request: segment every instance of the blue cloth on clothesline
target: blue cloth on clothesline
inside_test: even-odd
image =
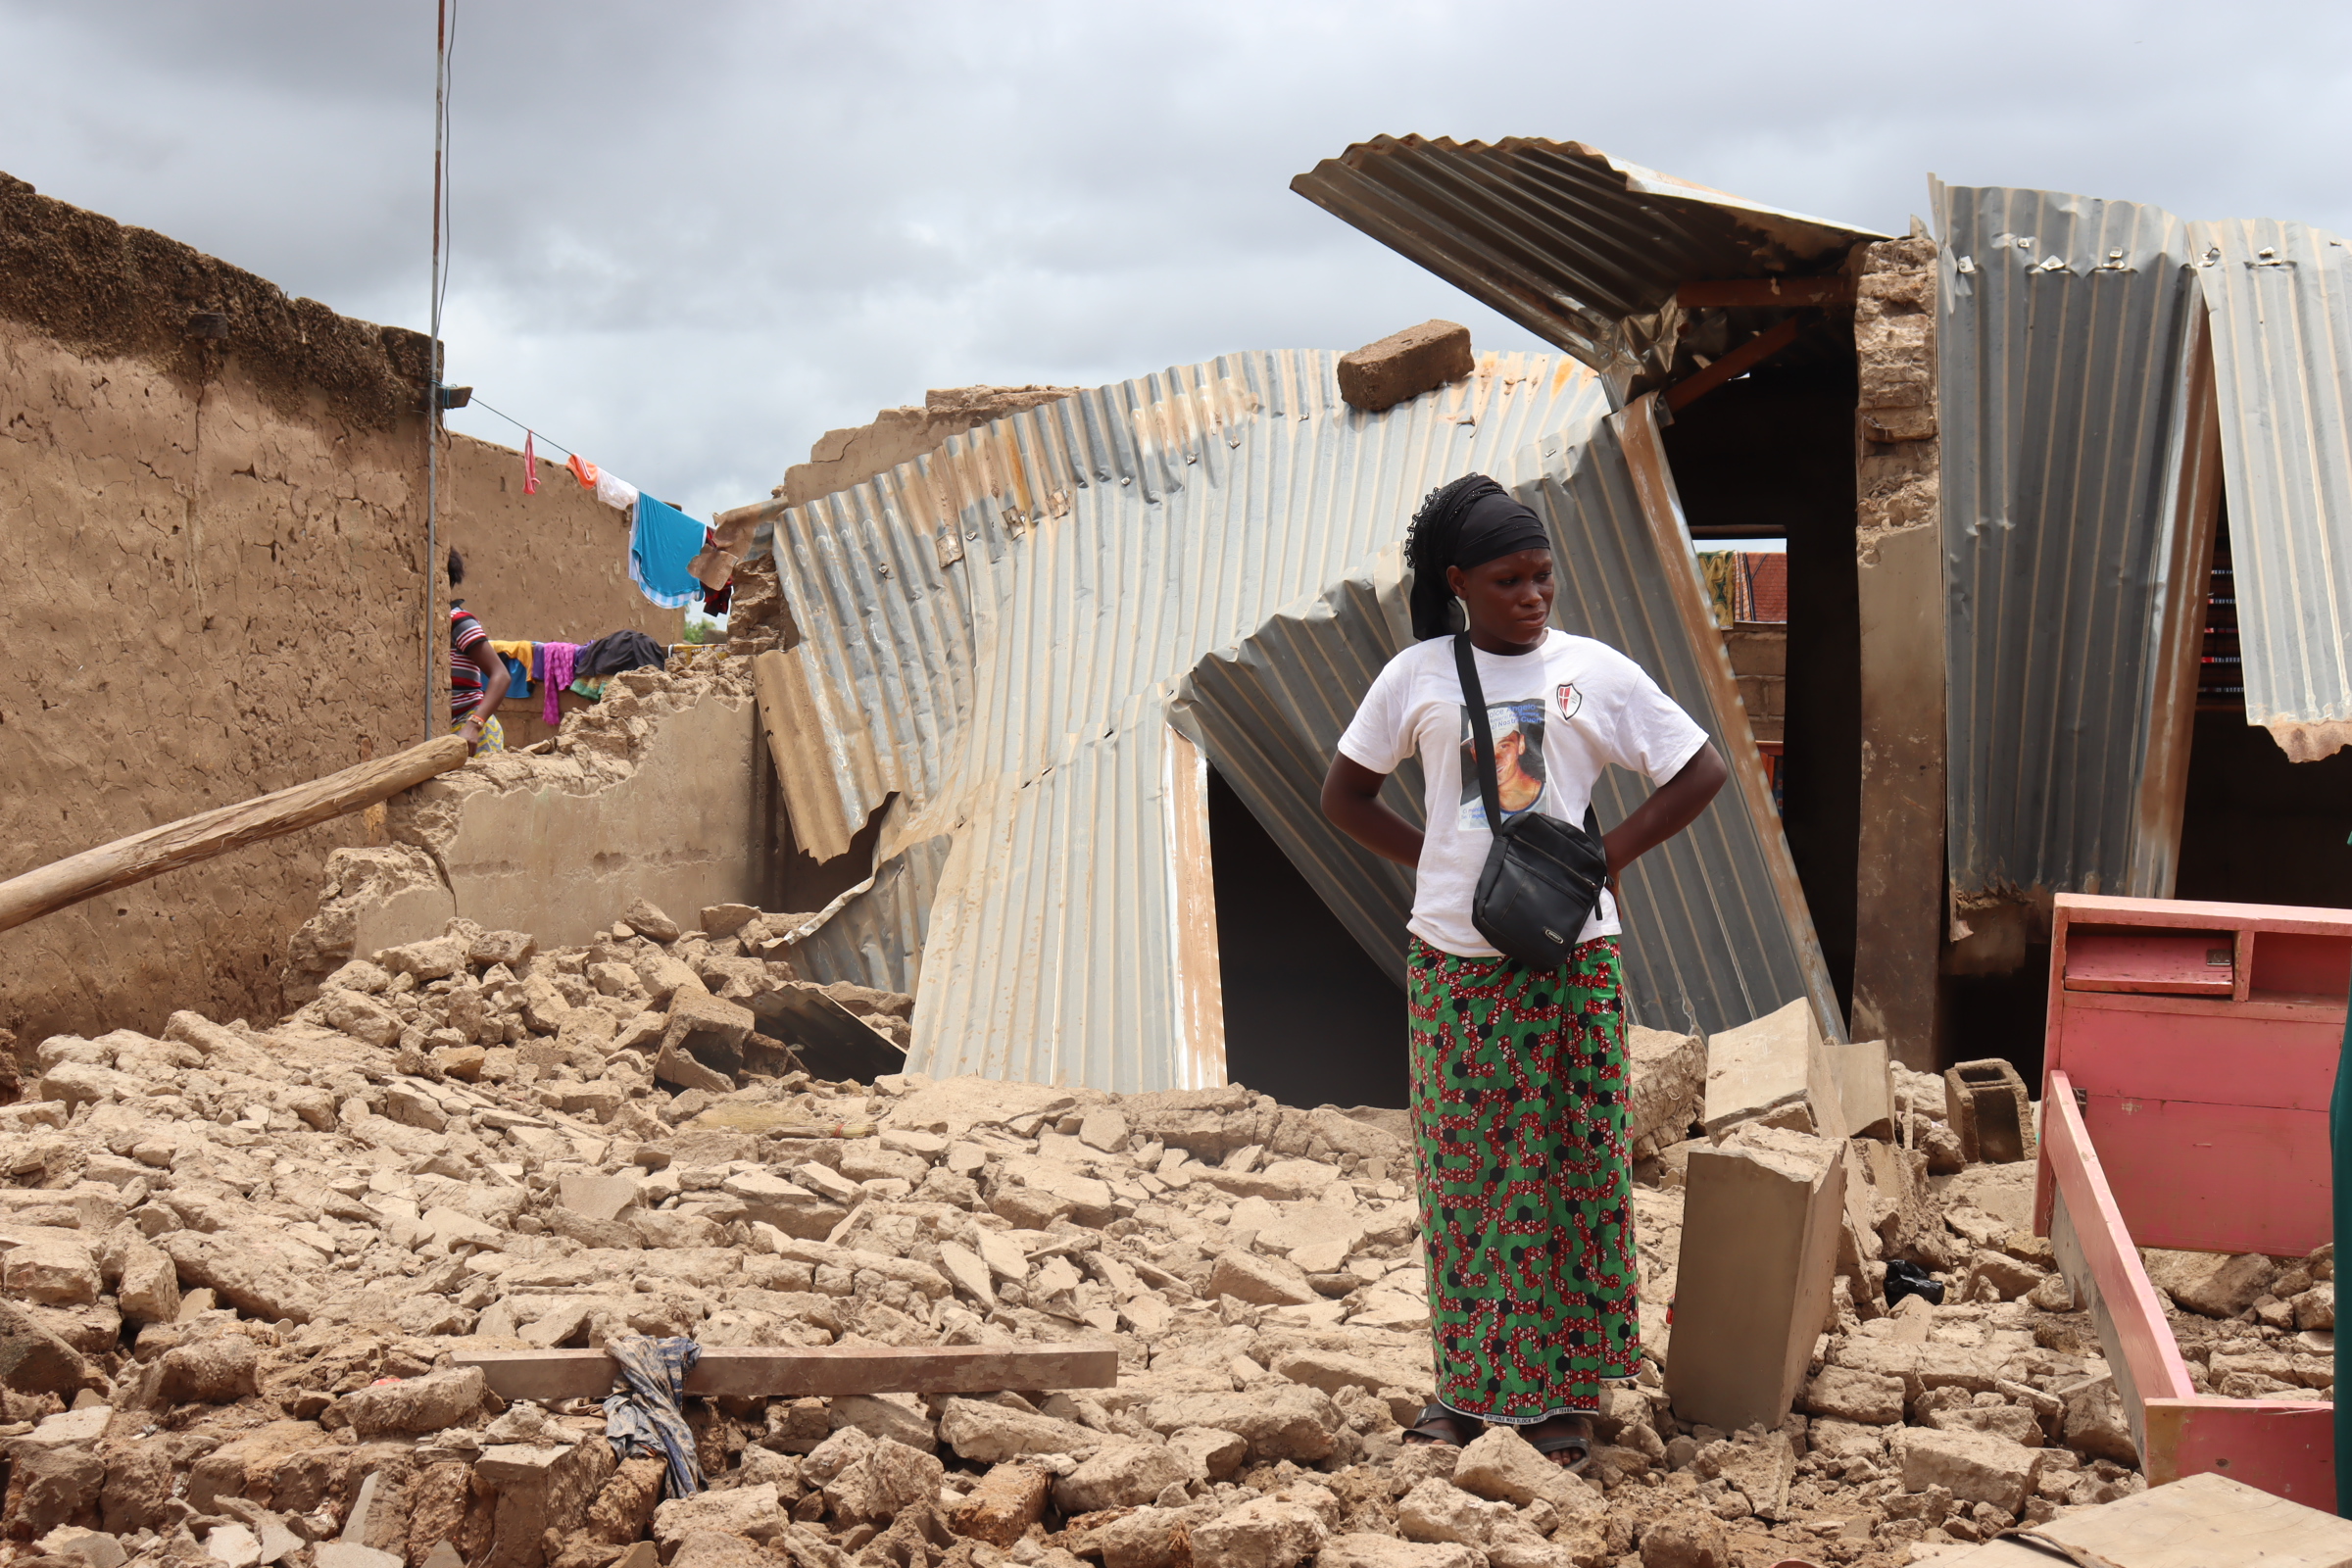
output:
[[[627,1390],[606,1398],[607,1438],[622,1459],[661,1452],[666,1459],[663,1497],[682,1497],[699,1492],[705,1486],[693,1433],[684,1421],[680,1405],[686,1376],[702,1354],[696,1341],[688,1337],[654,1338],[630,1334],[609,1341],[605,1349],[617,1366]]]
[[[707,527],[667,505],[641,493],[634,509],[629,557],[629,576],[651,602],[665,608],[680,608],[700,601],[705,587],[695,576],[689,565],[703,548]]]

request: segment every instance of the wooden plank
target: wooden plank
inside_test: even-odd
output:
[[[2087,925],[2122,925],[2294,931],[2352,936],[2352,908],[2256,905],[2209,901],[2150,900],[2115,896],[2061,893],[2055,897],[2054,909],[2066,911],[2066,919]]]
[[[2331,1183],[2328,1120],[2325,1111],[2093,1095],[2081,1117],[2098,1148],[2107,1185],[2136,1246],[2279,1256],[2304,1255],[2331,1236]]]
[[[2135,803],[2134,832],[2124,892],[2147,898],[2168,898],[2174,891],[2182,824],[2212,566],[2223,490],[2222,437],[2208,318],[2204,312],[2193,312],[2184,351],[2182,421],[2174,438],[2174,468],[2168,477],[2169,546],[2154,637],[2148,741]]]
[[[1677,412],[1718,386],[1748,371],[1793,343],[1798,333],[1800,321],[1792,316],[1741,344],[1708,367],[1664,389],[1661,395],[1669,409]]]
[[[1806,978],[1808,995],[1825,1037],[1843,1043],[1849,1036],[1763,765],[1694,556],[1685,536],[1684,520],[1657,420],[1657,394],[1651,392],[1612,416],[1652,544],[1702,678],[1728,768],[1759,840],[1780,908]]]
[[[2064,972],[2066,990],[2231,997],[2235,991],[2234,933],[2166,930],[2126,932],[2077,931],[2072,934]]]
[[[288,834],[364,808],[466,762],[468,755],[464,738],[453,734],[281,791],[193,815],[118,840],[0,882],[0,931],[93,897],[135,884],[256,842]]]
[[[1176,976],[1179,999],[1176,1014],[1181,1087],[1207,1087],[1227,1081],[1225,1027],[1207,796],[1207,759],[1187,735],[1170,724],[1166,729],[1163,787],[1169,866],[1176,904]]]
[[[2199,1396],[2147,1400],[2146,1421],[2150,1435],[2149,1485],[2159,1486],[2192,1475],[2215,1474],[2332,1514],[2335,1508],[2333,1406],[2326,1401],[2274,1399],[2248,1400]]]
[[[2113,1568],[2231,1568],[2259,1564],[2264,1568],[2352,1568],[2352,1525],[2298,1499],[2282,1498],[2222,1475],[2201,1475],[2094,1508],[2074,1510],[2049,1522],[2024,1527],[2024,1540],[2048,1544],[2078,1563]]]
[[[688,1395],[746,1396],[829,1397],[886,1393],[979,1394],[1011,1391],[1115,1387],[1118,1355],[1112,1347],[835,1347],[783,1348],[707,1348],[687,1378]],[[616,1374],[612,1360],[601,1349],[522,1351],[459,1350],[452,1353],[456,1366],[481,1366],[493,1391],[506,1398],[600,1397],[614,1389]]]
[[[2201,1015],[2162,1009],[2080,1008],[2069,1022],[2066,1070],[2078,1090],[2087,1095],[2322,1111],[2330,1103],[2333,1074],[2341,1045],[2343,1008],[2337,1006],[2332,1017],[2247,1018],[2245,1005]]]
[[[2044,1102],[2039,1156],[2046,1163],[2056,1192],[2062,1195],[2089,1279],[2115,1327],[2117,1347],[2139,1399],[2192,1397],[2195,1390],[2126,1223],[2107,1183],[2101,1161],[2074,1101],[2073,1084],[2063,1071],[2050,1073],[2050,1089]]]
[[[1815,277],[1713,280],[1683,283],[1676,291],[1676,303],[1686,308],[1795,308],[1853,304],[1856,295],[1853,277],[1841,273]]]

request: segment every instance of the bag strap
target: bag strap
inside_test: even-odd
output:
[[[1481,683],[1475,665],[1474,651],[1467,631],[1454,635],[1457,671],[1472,726],[1479,787],[1490,832],[1498,835],[1502,819],[1500,810],[1494,748]]]

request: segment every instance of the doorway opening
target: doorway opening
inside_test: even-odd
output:
[[[2246,722],[2235,590],[2226,514],[2218,525],[2174,896],[2186,900],[2342,907],[2352,901],[2352,748],[2312,762],[2292,762],[2268,732]]]
[[[1827,330],[1804,337],[1803,347],[1702,395],[1680,411],[1662,437],[1695,550],[1744,549],[1738,541],[1786,541],[1786,618],[1783,627],[1740,622],[1722,628],[1754,727],[1777,780],[1783,826],[1841,1011],[1850,1015],[1855,948],[1861,763],[1860,617],[1856,565],[1855,414],[1858,390],[1851,346]]]
[[[1407,1025],[1404,994],[1323,902],[1214,766],[1208,770],[1208,810],[1228,1078],[1289,1105],[1404,1107],[1407,1102]]]

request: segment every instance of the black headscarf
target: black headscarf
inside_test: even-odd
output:
[[[1552,543],[1539,516],[1487,475],[1472,473],[1430,493],[1412,521],[1405,544],[1406,563],[1413,573],[1410,602],[1413,636],[1419,640],[1450,635],[1460,629],[1454,597],[1446,577],[1448,566],[1472,567],[1528,549],[1549,549]]]

